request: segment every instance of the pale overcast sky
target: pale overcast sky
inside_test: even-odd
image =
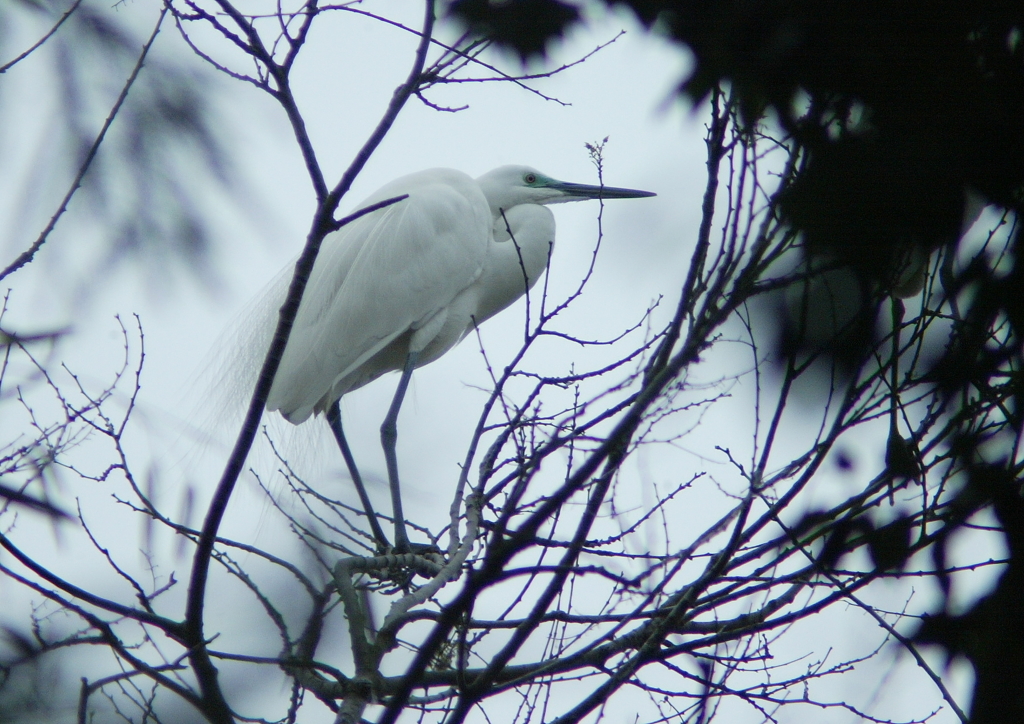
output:
[[[441,113],[412,99],[342,205],[343,212],[392,178],[429,167],[452,167],[476,176],[505,163],[527,164],[561,180],[594,183],[597,177],[583,144],[606,138],[605,183],[657,192],[658,198],[607,203],[604,213],[604,238],[593,281],[563,324],[582,338],[609,338],[639,320],[651,302],[664,297],[656,322],[673,310],[696,235],[705,177],[704,117],[675,98],[674,89],[689,68],[686,53],[644,32],[625,14],[595,11],[595,20],[559,46],[547,66],[573,61],[625,30],[625,35],[584,63],[531,86],[569,106],[544,99],[510,83],[459,84],[430,91],[428,100],[441,106],[470,106],[459,113]],[[211,185],[207,212],[213,220],[216,291],[178,275],[164,286],[127,268],[96,285],[84,302],[76,273],[75,228],[61,225],[35,266],[10,280],[15,292],[11,318],[32,327],[73,323],[75,332],[59,351],[76,371],[104,380],[122,349],[115,315],[139,314],[145,329],[147,357],[133,443],[142,470],[161,460],[165,502],[180,495],[183,483],[193,485],[201,511],[225,452],[214,445],[195,468],[189,426],[199,422],[182,404],[183,394],[217,375],[202,362],[247,304],[300,250],[313,213],[313,193],[284,115],[275,102],[254,89],[204,70],[198,77],[212,79],[221,128],[238,175],[245,180],[241,204]],[[388,99],[407,74],[416,38],[395,27],[345,12],[320,21],[295,70],[296,96],[329,181],[336,180],[377,121]],[[400,421],[399,450],[405,504],[414,519],[435,528],[443,526],[466,436],[475,423],[487,376],[476,340],[471,337],[441,360],[416,372]],[[631,470],[638,480],[666,484],[690,475],[689,460],[718,471],[726,488],[733,470],[720,459],[710,462],[714,445],[749,436],[750,424],[733,410],[707,419],[708,432],[659,456],[642,454]],[[388,376],[344,398],[345,425],[377,501],[388,509],[377,431],[398,377]],[[548,288],[556,299],[574,287],[588,264],[596,235],[596,202],[554,206],[559,233]],[[280,534],[248,479],[232,504],[227,529],[259,545]],[[485,325],[481,334],[493,363],[499,366],[512,355],[521,336],[524,306],[522,301]],[[837,611],[818,622],[847,654],[858,652],[865,621],[849,626]],[[879,695],[896,701],[912,687],[936,697],[907,657]],[[872,676],[832,682],[837,696],[867,702],[885,671]],[[154,21],[159,3],[137,0],[117,7],[118,18],[141,30]],[[414,27],[421,21],[419,2],[366,4]],[[730,503],[710,488],[701,504],[680,513],[701,522]],[[170,26],[154,52],[197,64]],[[13,81],[7,99],[36,98],[30,72]],[[632,721],[628,701],[607,712],[610,721]],[[889,709],[909,716],[923,713],[919,699]],[[749,358],[724,360],[717,374],[750,366]],[[488,59],[513,73],[517,60],[491,53]],[[26,123],[25,138],[38,140],[46,125]],[[7,236],[7,254],[21,248],[24,238]],[[69,282],[52,285],[55,264]],[[638,489],[636,503],[648,501],[652,492]],[[441,37],[454,38],[455,31],[441,23]],[[122,535],[143,538],[132,524]],[[756,720],[748,708],[736,722]],[[946,711],[935,724],[954,720]],[[327,469],[341,468],[332,456]]]

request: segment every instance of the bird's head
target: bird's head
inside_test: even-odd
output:
[[[521,204],[549,204],[594,199],[637,198],[655,196],[652,192],[614,187],[580,184],[560,181],[527,166],[509,165],[495,169],[476,179],[493,209],[508,209]]]

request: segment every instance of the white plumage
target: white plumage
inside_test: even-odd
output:
[[[342,395],[396,369],[403,373],[381,432],[392,500],[396,551],[410,551],[402,510],[396,451],[398,413],[413,369],[433,361],[457,344],[466,333],[522,296],[546,269],[555,235],[554,215],[543,205],[592,198],[630,198],[654,195],[648,192],[559,182],[525,166],[504,166],[475,179],[451,169],[433,169],[406,176],[384,186],[358,208],[402,196],[408,197],[365,215],[325,238],[316,260],[268,398],[267,407],[297,425],[316,413],[325,413],[358,491],[379,550],[392,548],[380,526],[343,431],[337,402]],[[276,317],[266,321],[265,335],[276,321]]]
[[[277,410],[292,423],[299,424],[315,412],[323,412],[339,398],[387,372],[403,368],[410,352],[417,352],[416,367],[439,358],[461,340],[469,330],[512,303],[535,283],[546,267],[555,232],[554,216],[543,204],[591,198],[645,196],[647,192],[559,183],[527,167],[506,165],[476,180],[452,169],[433,169],[405,176],[386,185],[361,204],[359,208],[408,193],[408,198],[362,217],[324,239],[268,400],[267,409]]]

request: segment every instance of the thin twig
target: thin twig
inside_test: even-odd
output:
[[[142,68],[149,51],[159,32],[168,10],[165,6],[161,11],[152,33],[143,47],[139,57],[121,92],[79,168],[75,178],[56,211],[35,241],[0,273],[0,281],[32,261],[35,255],[47,240],[56,225],[67,209],[71,199],[80,187],[109,129],[121,108]]]

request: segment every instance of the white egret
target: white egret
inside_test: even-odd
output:
[[[397,416],[413,369],[437,359],[459,342],[470,330],[523,296],[546,269],[555,235],[554,216],[544,205],[579,200],[648,197],[652,192],[560,182],[526,166],[503,166],[475,179],[452,169],[432,169],[402,177],[384,186],[357,208],[407,194],[403,200],[366,215],[325,238],[310,277],[267,402],[267,409],[279,411],[288,421],[298,425],[315,413],[325,413],[345,458],[379,545],[388,546],[370,505],[342,431],[338,402],[341,396],[392,370],[403,372],[381,432],[394,510],[396,550],[408,550],[400,497],[396,454]]]

